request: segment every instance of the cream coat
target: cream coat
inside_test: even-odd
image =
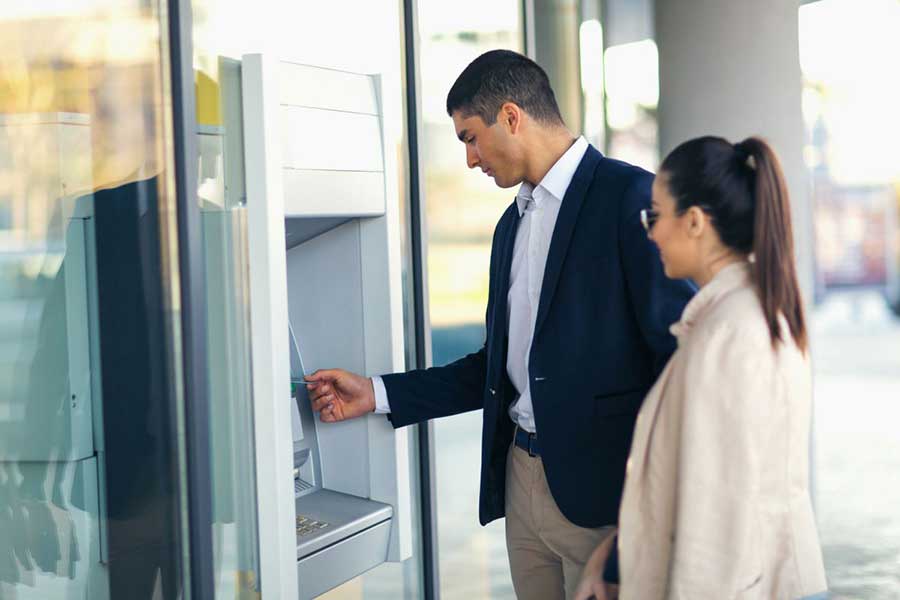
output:
[[[809,434],[811,418],[811,376],[807,359],[791,341],[773,349],[762,311],[749,277],[749,265],[742,263],[726,267],[694,297],[672,329],[679,347],[645,400],[636,423],[620,515],[619,549],[623,600],[796,599],[826,590],[826,581],[808,487]]]

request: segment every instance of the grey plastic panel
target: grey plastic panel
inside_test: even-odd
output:
[[[297,107],[282,106],[280,111],[282,123],[282,159],[284,168],[352,171],[383,171],[381,128],[380,118],[376,116]]]
[[[375,567],[384,562],[390,534],[390,519],[374,526],[336,544],[324,550],[297,562],[300,593],[299,597],[303,600],[314,598],[339,585]]]
[[[378,94],[372,77],[318,67],[286,62],[279,63],[280,103],[284,105],[290,105],[375,115],[380,113]]]

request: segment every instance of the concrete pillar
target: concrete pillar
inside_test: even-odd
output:
[[[761,135],[771,143],[781,159],[791,195],[800,277],[807,301],[813,298],[813,230],[809,178],[802,154],[805,136],[801,108],[802,81],[799,60],[798,22],[799,0],[655,0],[655,27],[659,58],[660,94],[658,112],[660,156],[664,156],[680,143],[694,137],[709,134],[720,135],[734,142],[751,135]]]
[[[528,50],[532,58],[547,71],[559,105],[562,116],[570,130],[577,134],[582,132],[583,108],[580,72],[579,39],[580,14],[578,0],[526,0],[526,9],[527,31],[533,37],[527,41]]]

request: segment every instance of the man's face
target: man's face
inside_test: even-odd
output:
[[[521,155],[515,134],[516,126],[505,117],[503,109],[493,125],[488,126],[480,116],[465,117],[460,111],[454,111],[452,117],[457,136],[466,147],[466,161],[469,168],[479,168],[487,175],[493,178],[498,187],[507,188],[520,184],[524,177]]]

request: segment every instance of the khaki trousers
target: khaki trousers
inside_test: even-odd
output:
[[[533,457],[513,444],[509,450],[506,474],[506,536],[512,579],[518,600],[560,600],[573,598],[584,567],[591,554],[612,530],[612,526],[593,529],[580,527],[567,520],[559,510],[550,492],[540,457]]]

